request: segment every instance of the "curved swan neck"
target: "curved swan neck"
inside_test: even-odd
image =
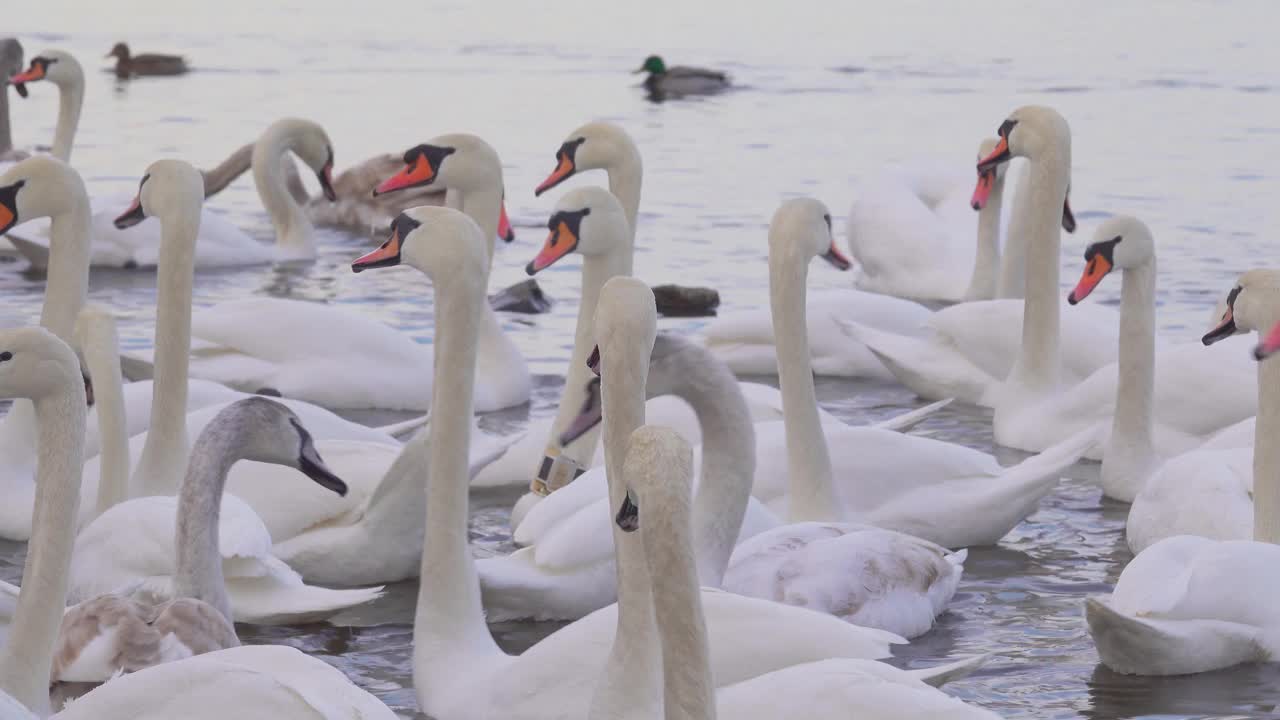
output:
[[[712,720],[716,717],[714,687],[710,675],[709,648],[699,585],[692,556],[693,543],[690,522],[689,500],[686,493],[683,497],[642,498],[640,535],[649,565],[655,615],[661,646],[663,677],[664,719],[669,720]]]
[[[1127,468],[1124,474],[1129,481],[1140,482],[1145,480],[1147,467],[1154,455],[1152,435],[1153,401],[1155,365],[1155,297],[1156,263],[1153,257],[1147,264],[1124,270],[1119,330],[1120,340],[1115,412],[1111,433],[1106,447],[1104,464],[1118,462]]]
[[[679,354],[678,370],[682,379],[676,388],[676,395],[690,404],[698,420],[702,437],[700,479],[693,502],[693,547],[697,553],[697,576],[702,585],[719,587],[738,538],[749,500],[755,472],[755,435],[750,413],[735,376],[723,365],[701,348],[691,348]]]
[[[457,193],[459,209],[473,219],[487,238],[486,247],[488,267],[492,267],[498,227],[500,220],[503,199],[502,186],[502,176],[499,168],[496,181],[481,188],[473,189]]]
[[[185,478],[179,491],[175,529],[176,564],[174,596],[198,599],[214,607],[230,622],[235,622],[225,586],[219,542],[219,526],[221,503],[229,471],[240,456],[238,449],[244,447],[246,440],[235,422],[216,419],[200,436],[192,449]]]
[[[1280,445],[1274,441],[1280,434],[1280,364],[1269,360],[1258,363],[1259,404],[1256,424],[1253,467],[1254,477],[1254,539],[1258,541],[1280,544],[1280,476]]]
[[[433,384],[424,543],[420,576],[428,580],[420,585],[414,625],[414,683],[420,699],[438,694],[438,684],[456,676],[451,671],[478,655],[492,655],[501,653],[486,626],[481,601],[479,583],[468,541],[468,464],[478,326],[482,309],[486,304],[484,277],[432,277],[435,289],[436,325]]]
[[[1026,283],[1021,346],[1007,381],[1019,393],[1036,393],[1048,391],[1057,386],[1060,378],[1060,324],[1059,303],[1060,227],[1069,178],[1071,158],[1069,140],[1045,148],[1042,154],[1029,162],[1025,171],[1030,177],[1027,188],[1028,209]]]
[[[55,642],[65,606],[70,563],[78,512],[86,412],[83,385],[77,373],[68,373],[65,383],[70,389],[66,392],[35,401],[35,412],[38,419],[38,456],[35,507],[29,550],[23,573],[23,589],[19,596],[8,641],[0,652],[0,688],[38,714],[48,711],[50,678]]]
[[[186,424],[193,282],[195,250],[200,220],[199,203],[161,218],[161,243],[157,272],[157,304],[154,375],[150,426],[135,474],[142,495],[171,495],[177,490],[176,483],[185,473],[189,445]]]
[[[82,349],[93,385],[101,449],[95,516],[100,515],[115,505],[128,499],[130,462],[126,411],[115,321],[106,311],[88,321],[93,323]]]
[[[819,416],[807,334],[806,297],[807,262],[795,246],[780,247],[771,240],[769,255],[771,308],[783,409],[790,486],[789,518],[792,522],[836,520],[836,500],[832,478],[832,467]]]
[[[587,357],[595,345],[595,312],[604,284],[613,277],[631,275],[632,255],[629,248],[620,248],[608,253],[583,256],[581,297],[575,329],[575,337],[559,405],[547,442],[547,454],[559,453],[575,461],[579,467],[588,467],[594,457],[600,434],[600,427],[591,430],[561,450],[557,439],[576,417],[586,399],[585,386],[592,375],[587,365]]]
[[[996,297],[999,271],[1002,270],[999,232],[1003,200],[1004,178],[1003,174],[997,173],[985,206],[978,212],[977,237],[977,247],[974,266],[969,285],[964,297],[965,300],[984,300]]]
[[[311,221],[289,192],[283,168],[283,163],[294,142],[294,130],[289,126],[272,126],[253,147],[251,163],[255,185],[262,203],[270,216],[275,230],[277,255],[280,260],[307,260],[315,257],[314,229]]]
[[[41,315],[41,325],[65,341],[71,342],[76,320],[86,301],[90,263],[91,215],[89,200],[82,181],[75,177],[65,198],[71,204],[65,211],[51,217],[49,261],[44,302]]]
[[[204,195],[206,199],[218,193],[252,167],[252,156],[255,144],[247,143],[236,150],[221,163],[213,168],[201,171],[204,183]]]
[[[631,145],[627,154],[622,160],[613,164],[607,171],[610,192],[618,199],[624,210],[629,224],[633,243],[636,235],[639,207],[641,196],[643,165],[638,149]]]
[[[1013,197],[1013,208],[1011,213],[1001,259],[1001,266],[996,298],[1022,299],[1025,295],[1027,240],[1027,231],[1031,206],[1028,194],[1030,175],[1023,161]]]
[[[57,117],[55,133],[51,154],[64,162],[68,163],[82,108],[84,89],[82,78],[59,87],[59,109]]]

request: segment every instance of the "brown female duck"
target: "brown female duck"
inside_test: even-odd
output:
[[[147,53],[132,56],[127,44],[119,41],[105,57],[113,57],[117,59],[115,73],[118,78],[127,78],[135,76],[164,76],[185,74],[190,68],[183,57],[175,55]]]

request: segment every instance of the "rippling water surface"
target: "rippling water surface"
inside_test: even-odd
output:
[[[498,251],[492,287],[516,282],[537,247],[553,197],[533,198],[532,189],[553,167],[553,153],[570,130],[592,118],[619,121],[633,134],[644,155],[645,177],[635,272],[644,280],[716,286],[727,310],[766,302],[765,228],[779,200],[804,193],[827,201],[840,222],[854,188],[886,163],[923,158],[969,164],[976,144],[1018,104],[1051,103],[1069,119],[1073,132],[1073,201],[1082,228],[1064,242],[1064,283],[1075,281],[1092,227],[1113,212],[1137,213],[1154,228],[1160,252],[1159,323],[1166,338],[1192,341],[1236,273],[1270,260],[1280,139],[1273,39],[1277,10],[1265,3],[1166,2],[1161,4],[843,3],[644,2],[625,6],[596,2],[233,2],[200,4],[139,0],[97,4],[54,0],[26,5],[4,23],[32,55],[47,47],[74,51],[89,71],[86,102],[73,159],[94,193],[131,193],[148,162],[165,155],[210,166],[282,115],[306,116],[324,124],[336,144],[337,167],[453,131],[475,132],[495,146],[503,158],[508,202],[520,239]],[[1010,717],[1271,717],[1280,694],[1280,674],[1271,666],[1252,666],[1187,678],[1130,679],[1101,670],[1082,621],[1082,598],[1107,590],[1130,555],[1122,540],[1125,506],[1100,499],[1094,465],[1085,465],[996,548],[972,550],[960,591],[935,630],[897,653],[901,665],[928,665],[956,655],[992,650],[998,656],[976,676],[948,686],[949,691]],[[352,275],[346,267],[373,237],[320,230],[321,258],[312,266],[198,273],[197,305],[255,293],[343,303],[431,342],[432,312],[428,284],[412,271]],[[242,628],[248,641],[290,643],[325,658],[406,715],[416,712],[409,661],[414,585],[404,585],[342,627]],[[534,404],[485,421],[505,432],[552,410],[572,338],[578,263],[570,259],[545,272],[541,284],[558,301],[551,315],[506,317],[507,328],[540,378]],[[650,52],[731,71],[740,89],[706,100],[650,104],[627,73]],[[116,308],[129,346],[149,346],[154,310],[153,275],[95,270],[90,298]],[[919,404],[899,387],[822,380],[818,398],[840,417],[859,424]],[[181,51],[198,70],[187,77],[118,83],[97,58],[122,38],[139,51]],[[55,90],[43,82],[13,104],[15,142],[22,148],[50,142],[56,109]],[[44,279],[0,264],[0,319],[6,325],[36,320]],[[923,426],[933,436],[991,450],[989,414],[955,407]],[[247,177],[211,201],[212,206],[267,242],[272,228]],[[495,503],[476,509],[473,528],[478,554],[510,550],[505,510]],[[507,648],[525,648],[553,627],[513,625],[494,628]],[[0,545],[5,578],[20,575],[21,545]],[[837,287],[849,277],[815,265],[811,284]],[[1095,295],[1103,302],[1116,302],[1120,283],[1107,281]],[[665,320],[661,325],[695,332],[701,321]],[[590,174],[566,184],[605,182],[602,174]]]

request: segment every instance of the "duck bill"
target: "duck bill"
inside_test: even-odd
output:
[[[317,173],[317,178],[321,186],[323,193],[327,200],[333,202],[337,200],[337,196],[332,183],[333,162],[330,159],[325,165],[320,172]]]
[[[300,453],[298,469],[311,480],[322,487],[331,491],[340,496],[346,496],[348,489],[348,485],[329,469],[320,456],[310,441],[303,443]]]
[[[509,243],[514,242],[515,238],[514,232],[509,220],[505,202],[502,205],[498,228],[498,236],[505,242]]]
[[[1011,156],[1011,152],[1008,145],[1008,138],[1002,136],[995,147],[989,155],[978,162],[977,169],[978,173],[983,173],[989,170],[993,170],[1000,164],[1009,160]]]
[[[1076,226],[1076,221],[1070,205],[1069,194],[1064,200],[1062,222],[1062,226],[1064,230],[1069,233],[1074,233]]]
[[[114,224],[117,229],[123,230],[134,226],[142,222],[146,217],[145,213],[141,205],[140,197],[135,197],[128,209],[126,210],[114,220]]]
[[[551,231],[540,252],[526,265],[526,272],[531,276],[553,264],[573,251],[578,243],[578,239],[566,223],[562,222]]]
[[[1202,343],[1207,346],[1237,334],[1237,326],[1234,319],[1234,311],[1232,307],[1228,305],[1219,324],[1202,337]]]
[[[979,173],[977,183],[971,201],[971,206],[975,211],[979,211],[986,207],[989,201],[990,194],[995,183],[996,171],[993,169]]]
[[[1254,349],[1255,360],[1262,361],[1280,351],[1280,323],[1278,323]]]
[[[1094,256],[1087,265],[1076,287],[1068,295],[1069,304],[1074,305],[1085,299],[1097,286],[1106,275],[1111,271],[1113,266],[1106,258],[1100,254]]]
[[[395,191],[428,185],[436,179],[436,171],[425,155],[420,153],[416,156],[412,165],[407,166],[400,172],[384,181],[375,188],[372,195],[377,196]]]
[[[369,269],[398,266],[401,261],[401,251],[402,241],[397,230],[393,230],[391,237],[378,248],[373,251],[362,256],[352,263],[352,271],[356,273]]]
[[[557,167],[535,190],[535,196],[539,196],[543,193],[553,188],[571,176],[577,171],[573,160],[566,155],[562,153],[559,158]]]
[[[822,258],[839,270],[846,271],[852,267],[852,262],[838,249],[833,241],[827,252],[822,255]]]

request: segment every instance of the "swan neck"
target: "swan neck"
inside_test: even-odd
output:
[[[228,474],[232,466],[240,457],[236,451],[248,440],[230,423],[219,422],[203,431],[192,450],[187,471],[178,496],[175,538],[176,550],[175,597],[187,597],[200,600],[216,608],[230,622],[234,622],[230,603],[225,586],[219,542],[219,526],[221,503]]]
[[[81,112],[84,92],[83,80],[79,80],[59,87],[59,107],[56,124],[55,133],[51,154],[58,159],[69,163],[70,156]]]
[[[638,213],[641,196],[643,167],[641,157],[634,147],[622,161],[614,164],[608,170],[609,191],[618,199],[624,210],[630,227],[631,240],[634,244],[638,219]]]
[[[964,297],[965,301],[986,300],[995,297],[1002,265],[999,230],[1003,202],[1004,176],[997,174],[985,205],[978,213],[977,236],[977,247],[975,255],[975,262],[969,285]]]
[[[420,576],[431,580],[420,585],[414,628],[414,679],[419,698],[430,698],[441,690],[439,684],[456,675],[450,670],[477,654],[492,655],[500,653],[486,626],[481,602],[479,582],[468,541],[469,454],[478,329],[482,307],[487,303],[483,276],[435,277],[436,336],[434,346],[435,373],[432,396],[424,543]]]
[[[84,391],[73,390],[37,400],[34,404],[38,423],[38,451],[35,505],[29,549],[23,572],[23,581],[7,644],[0,651],[0,688],[38,714],[48,709],[50,676],[56,639],[65,607],[71,557],[80,497],[81,467],[86,420]],[[73,388],[81,382],[77,373],[68,373],[65,383]]]
[[[1031,212],[1031,206],[1028,196],[1028,185],[1031,179],[1024,160],[1022,170],[1019,174],[1013,198],[1013,204],[1001,259],[1001,270],[996,297],[1004,299],[1022,299],[1025,295],[1027,239],[1027,230]]]
[[[474,220],[486,237],[487,268],[491,269],[495,251],[497,232],[500,220],[503,199],[501,174],[499,173],[497,180],[480,188],[458,193],[459,209]]]
[[[252,168],[252,156],[254,148],[254,143],[247,143],[235,151],[220,164],[211,169],[201,171],[204,185],[204,197],[208,198],[222,191],[229,184]]]
[[[9,95],[6,87],[6,91],[0,94],[0,156],[13,150],[13,146],[11,132],[11,124],[9,106]]]
[[[176,483],[184,476],[188,445],[186,421],[195,245],[200,221],[198,206],[161,218],[161,243],[157,272],[157,304],[154,375],[150,423],[137,471],[142,495],[171,495],[177,491]]]
[[[76,320],[86,301],[90,262],[91,213],[88,198],[81,183],[77,180],[73,191],[66,195],[71,207],[51,218],[48,270],[44,303],[42,308],[41,325],[64,341],[71,343]]]
[[[661,646],[664,719],[669,720],[715,720],[714,686],[710,676],[709,648],[699,585],[691,551],[693,549],[688,498],[673,498],[654,513],[647,513],[642,505],[642,528],[640,532],[650,571],[654,609]]]
[[[1118,457],[1125,457],[1137,468],[1144,466],[1154,454],[1152,436],[1155,359],[1155,294],[1156,264],[1154,256],[1150,262],[1124,271],[1119,329],[1120,337],[1115,417],[1105,457],[1111,457],[1113,447]]]
[[[1280,445],[1273,441],[1280,435],[1280,365],[1272,361],[1258,362],[1259,401],[1254,450],[1254,540],[1264,542],[1280,544],[1280,450]]]
[[[315,257],[314,229],[310,220],[288,190],[283,165],[292,145],[292,138],[287,130],[278,130],[267,133],[253,148],[251,162],[255,185],[261,201],[270,216],[275,231],[277,256],[279,260],[307,260]]]
[[[93,385],[100,440],[100,471],[96,502],[95,517],[128,498],[130,463],[127,420],[117,335],[113,326],[102,328],[102,336],[93,338],[83,352]]]
[[[807,335],[806,296],[807,261],[786,251],[770,247],[770,298],[787,448],[787,462],[790,484],[789,518],[792,522],[836,520],[836,500],[833,486],[831,461],[820,421]]]
[[[1021,346],[1009,376],[1008,384],[1020,393],[1038,393],[1050,391],[1057,386],[1060,378],[1060,317],[1059,302],[1060,226],[1067,189],[1070,164],[1069,149],[1048,148],[1044,154],[1029,163],[1026,172],[1031,176],[1028,185],[1029,219],[1027,237],[1026,289]]]
[[[697,565],[697,576],[703,586],[720,587],[743,523],[755,475],[755,436],[750,412],[736,378],[723,364],[698,354],[685,354],[688,359],[678,371],[684,380],[675,394],[690,404],[697,418],[702,438],[699,482],[693,501],[692,529]]]

